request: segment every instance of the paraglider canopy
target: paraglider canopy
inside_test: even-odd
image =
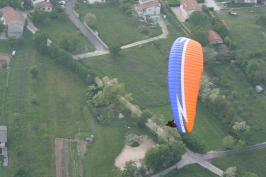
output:
[[[173,117],[176,124],[180,132],[191,132],[193,128],[196,114],[196,108],[200,87],[201,78],[203,70],[203,56],[201,44],[196,41],[183,37],[179,37],[181,38],[176,39],[171,48],[169,56],[168,71],[168,83],[169,95],[172,112]]]

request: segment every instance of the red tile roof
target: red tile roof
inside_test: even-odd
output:
[[[53,7],[53,5],[49,2],[44,1],[37,3],[34,5],[38,8],[49,7]]]
[[[218,33],[212,30],[209,30],[208,33],[208,38],[210,42],[216,42],[223,41],[223,40]]]
[[[141,9],[145,9],[151,7],[156,6],[160,7],[160,3],[156,1],[150,1],[152,2],[148,2],[143,4],[139,4],[139,6]]]
[[[6,25],[9,26],[15,24],[17,24],[24,25],[24,21],[20,13],[20,12],[17,11],[12,8],[13,7],[8,6],[3,8],[2,7],[1,11],[5,19]]]
[[[179,4],[183,5],[183,9],[187,11],[194,10],[202,10],[201,6],[198,4],[196,0],[181,0],[181,3]]]

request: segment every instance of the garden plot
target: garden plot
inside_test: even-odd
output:
[[[81,177],[83,176],[83,172],[82,165],[80,159],[82,158],[86,151],[86,146],[87,142],[82,140],[59,139],[58,139],[55,139],[55,145],[56,165],[56,177]]]

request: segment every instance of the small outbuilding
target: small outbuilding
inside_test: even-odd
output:
[[[259,85],[256,85],[255,89],[258,93],[262,93],[263,92],[263,88]]]
[[[210,30],[208,32],[208,39],[210,43],[210,44],[215,45],[222,44],[223,43],[223,39],[221,37],[216,31]]]

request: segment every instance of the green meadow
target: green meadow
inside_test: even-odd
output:
[[[79,15],[82,20],[84,20],[84,18],[87,13],[91,13],[96,15],[97,19],[95,26],[90,26],[93,30],[98,32],[99,37],[108,45],[111,45],[115,43],[121,45],[121,46],[132,43],[137,41],[142,40],[156,36],[161,34],[162,32],[161,28],[157,24],[157,27],[153,28],[148,28],[149,35],[141,33],[139,29],[135,28],[133,24],[140,22],[132,21],[132,17],[124,15],[119,9],[119,5],[115,5],[99,7],[89,7],[83,4],[77,4],[74,9]]]
[[[48,24],[38,23],[35,24],[36,28],[37,28],[47,34],[49,39],[58,44],[62,34],[73,34],[77,32],[79,34],[77,38],[78,44],[77,42],[76,51],[75,50],[74,54],[79,54],[87,52],[91,52],[95,50],[96,50],[93,44],[91,44],[89,40],[85,37],[75,25],[74,25],[68,18],[64,21],[60,19],[51,19],[49,23]],[[87,46],[87,51],[86,49]]]
[[[257,8],[251,7],[253,8],[234,9],[234,11],[238,14],[235,16],[230,15],[226,12],[229,10],[222,10],[218,12],[220,13],[215,13],[217,17],[219,17],[220,20],[224,20],[227,25],[229,28],[229,36],[232,40],[233,41],[237,43],[238,48],[246,50],[246,49],[253,50],[257,50],[266,47],[266,37],[264,34],[266,32],[266,28],[258,25],[255,22],[258,16],[266,13],[266,7],[261,7]]]

